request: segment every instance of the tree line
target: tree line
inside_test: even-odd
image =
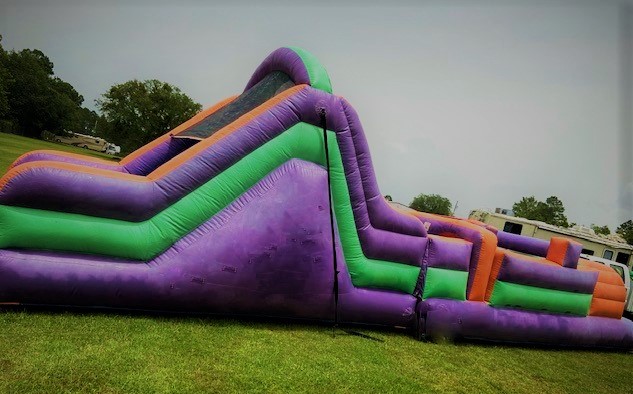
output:
[[[524,197],[518,202],[513,205],[513,211],[516,216],[539,221],[566,228],[573,227],[577,223],[569,223],[565,213],[563,202],[555,196],[548,197],[545,202],[537,200],[533,195],[528,197]],[[615,233],[620,235],[629,244],[633,245],[633,221],[629,220],[617,226]],[[591,224],[590,226],[596,234],[605,235],[611,234],[610,228],[606,225],[602,225]]]
[[[61,135],[73,132],[98,136],[121,146],[123,154],[130,152],[174,128],[187,120],[200,111],[202,107],[173,85],[153,79],[144,81],[133,80],[111,86],[95,103],[100,113],[84,107],[84,98],[71,84],[54,75],[54,63],[39,49],[4,50],[0,35],[0,132],[14,133],[33,138],[41,138],[43,131]]]
[[[565,228],[573,227],[577,223],[569,223],[565,213],[564,203],[557,196],[550,196],[544,201],[540,201],[534,196],[528,196],[513,204],[512,209],[516,216],[532,220],[535,220]],[[438,214],[443,215],[451,215],[452,207],[451,201],[447,198],[437,194],[420,194],[414,198],[409,207],[418,211]],[[621,236],[627,243],[633,245],[633,220],[628,220],[617,227],[615,232]],[[608,226],[592,224],[591,227],[596,234],[609,235],[611,231]]]

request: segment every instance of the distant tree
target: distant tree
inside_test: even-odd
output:
[[[96,102],[108,123],[107,131],[104,127],[101,131],[110,135],[101,134],[103,137],[121,146],[124,152],[129,152],[147,143],[172,129],[190,118],[202,109],[201,105],[195,102],[176,87],[167,83],[156,80],[148,80],[144,81],[133,80],[113,86]]]
[[[606,225],[602,226],[598,226],[598,225],[593,224],[590,226],[596,234],[607,235],[609,235],[611,232],[608,226]]]
[[[451,215],[452,211],[452,204],[449,199],[437,194],[432,194],[428,195],[424,194],[421,194],[414,198],[409,207],[418,211],[438,214],[445,215]]]
[[[78,126],[83,98],[70,84],[53,75],[53,64],[45,54],[38,50],[27,49],[7,52],[0,48],[0,95],[0,116],[3,120],[3,128],[9,128],[13,131],[38,139],[43,131],[63,132],[65,129],[73,131]]]
[[[533,195],[529,197],[524,197],[518,202],[513,204],[513,208],[512,209],[515,215],[519,217],[522,217],[534,220],[541,220],[544,209],[545,204],[537,200]]]
[[[385,195],[384,197],[386,200],[391,202],[392,201],[394,200],[392,199],[391,195]]]
[[[77,115],[77,125],[72,130],[78,133],[91,135],[95,135],[97,131],[97,124],[99,119],[99,115],[94,111],[87,108],[80,108]]]
[[[567,218],[564,213],[564,204],[555,196],[551,196],[547,198],[545,202],[537,200],[533,195],[529,197],[524,197],[518,202],[514,204],[512,209],[516,216],[523,217],[528,219],[540,221],[554,225],[564,227],[570,227]]]
[[[620,225],[616,230],[616,233],[622,236],[628,244],[633,245],[633,220],[628,220]]]
[[[0,34],[0,119],[5,119],[8,114],[9,109],[9,105],[7,89],[10,82],[10,75],[6,67],[7,59],[8,56],[1,43],[2,41],[2,37]]]
[[[555,196],[551,196],[546,199],[547,211],[552,218],[548,223],[559,226],[567,228],[569,225],[568,220],[564,213],[565,209],[563,203]]]

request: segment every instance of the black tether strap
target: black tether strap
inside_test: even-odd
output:
[[[334,299],[334,323],[333,330],[338,329],[339,318],[338,314],[339,288],[338,276],[339,272],[338,267],[338,263],[336,250],[333,203],[331,183],[331,177],[329,153],[328,136],[327,127],[326,112],[325,108],[319,108],[319,115],[323,132],[324,146],[326,166],[327,176],[329,210],[331,234],[333,263],[334,277],[333,283]],[[379,342],[384,342],[382,339],[373,337],[353,330],[342,330],[347,334]]]
[[[331,183],[330,165],[328,139],[326,113],[325,108],[319,108],[319,114],[323,132],[324,146],[327,176],[328,194],[329,211],[331,235],[334,278],[333,282],[334,292],[334,326],[338,327],[338,300],[339,296],[338,273],[339,275],[335,239],[334,218]]]

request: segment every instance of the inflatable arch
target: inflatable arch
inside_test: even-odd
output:
[[[280,48],[269,55],[254,73],[242,93],[217,104],[116,163],[54,151],[34,151],[21,156],[0,180],[0,303],[88,306],[133,309],[264,315],[415,328],[420,336],[469,338],[499,341],[633,349],[633,322],[622,318],[626,290],[619,276],[609,268],[579,258],[580,245],[560,237],[547,242],[497,231],[480,223],[407,210],[389,204],[378,190],[369,150],[358,115],[346,100],[333,94],[327,71],[313,56],[300,48]]]

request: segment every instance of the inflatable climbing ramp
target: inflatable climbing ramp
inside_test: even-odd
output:
[[[33,151],[19,158],[0,180],[0,302],[262,315],[417,328],[419,336],[481,339],[497,341],[633,349],[633,322],[622,318],[626,290],[619,276],[608,268],[579,259],[580,246],[564,238],[544,242],[501,232],[478,223],[394,208],[380,196],[368,147],[358,116],[346,99],[333,95],[329,77],[323,66],[310,54],[298,48],[281,48],[271,53],[256,70],[241,94],[224,100],[116,163],[53,151]]]

